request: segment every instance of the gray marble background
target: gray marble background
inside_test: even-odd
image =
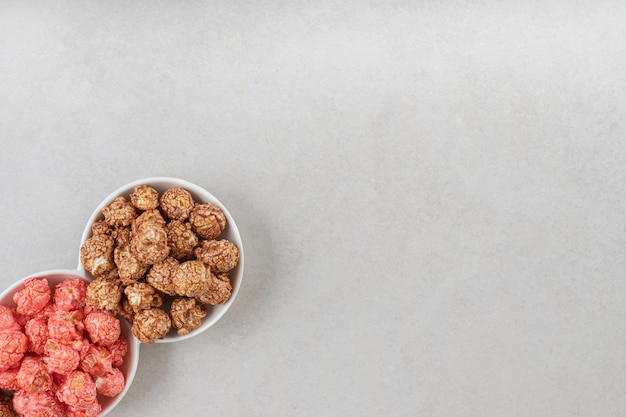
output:
[[[90,214],[106,195],[132,180],[152,176],[174,176],[199,184],[221,199],[236,219],[245,243],[246,261],[244,284],[230,312],[205,334],[178,344],[143,346],[136,380],[111,417],[184,415],[239,416],[622,416],[626,414],[626,199],[626,5],[617,1],[437,1],[256,1],[87,1],[0,1],[0,249],[0,285],[5,286],[34,272],[77,265],[80,235]]]

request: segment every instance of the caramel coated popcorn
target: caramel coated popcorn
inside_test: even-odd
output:
[[[118,310],[121,299],[123,288],[120,280],[112,277],[98,277],[88,284],[86,292],[86,305],[113,311]]]
[[[132,333],[143,343],[153,343],[157,340],[162,338],[169,332],[171,325],[171,318],[164,310],[157,308],[152,308],[143,310],[135,315],[131,329]]]
[[[104,275],[116,268],[115,265],[113,256],[114,240],[111,236],[104,234],[96,234],[89,238],[81,248],[80,253],[80,259],[82,264],[88,272],[97,277]]]
[[[130,196],[130,200],[134,207],[140,210],[152,210],[157,208],[159,203],[158,198],[158,192],[153,188],[147,185],[139,185],[134,188],[134,192]]]
[[[168,242],[170,249],[170,255],[175,258],[181,260],[185,259],[193,255],[195,249],[198,245],[199,240],[197,236],[193,231],[189,223],[178,220],[171,220],[166,227],[166,231],[168,238]]]
[[[129,226],[137,216],[136,208],[123,196],[119,196],[109,205],[102,209],[102,213],[106,222],[113,227],[125,226]]]
[[[161,197],[160,202],[161,208],[168,218],[173,219],[182,220],[186,220],[194,207],[195,203],[192,196],[187,190],[180,188],[171,188],[166,190]]]
[[[196,258],[206,264],[212,271],[219,272],[227,272],[234,268],[237,264],[239,259],[239,250],[233,243],[227,240],[204,240],[194,251]]]
[[[185,335],[200,326],[202,322],[202,318],[206,317],[207,313],[206,307],[193,298],[179,297],[172,301],[170,313],[172,320],[172,325],[176,328],[179,335]]]
[[[157,190],[146,184],[137,186],[129,195],[120,195],[102,210],[103,219],[95,221],[91,228],[92,233],[81,249],[81,261],[86,270],[96,277],[87,288],[86,305],[109,311],[129,321],[136,337],[144,343],[151,343],[163,337],[172,329],[182,336],[199,327],[211,306],[225,303],[232,295],[232,287],[228,275],[239,262],[239,249],[234,243],[218,238],[227,226],[226,214],[215,204],[195,200],[189,191],[178,187],[166,189],[160,196]]]
[[[176,295],[176,292],[173,281],[173,275],[180,267],[179,261],[171,257],[168,257],[160,263],[153,265],[146,276],[146,282],[159,291],[167,295]]]
[[[211,274],[208,287],[203,291],[196,295],[196,297],[201,303],[212,305],[217,305],[225,303],[230,298],[232,291],[232,286],[226,273],[219,273],[215,274]]]
[[[124,292],[129,304],[135,313],[136,312],[154,307],[160,307],[163,303],[163,298],[157,291],[155,288],[148,284],[143,282],[139,282],[125,287]]]
[[[192,211],[190,215],[189,221],[193,230],[203,239],[214,239],[219,236],[226,226],[226,217],[219,207],[210,203],[205,203],[203,204],[197,204]]]

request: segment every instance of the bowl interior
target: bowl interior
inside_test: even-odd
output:
[[[139,358],[140,343],[131,332],[128,323],[124,320],[120,320],[122,334],[128,342],[128,350],[123,363],[119,368],[125,376],[126,382],[124,390],[115,397],[109,397],[98,395],[98,399],[102,407],[102,411],[99,415],[104,416],[114,408],[122,399],[130,387],[136,374]],[[74,270],[52,270],[31,275],[16,282],[0,294],[0,304],[11,307],[16,305],[13,299],[13,295],[18,291],[23,289],[23,281],[28,278],[45,278],[48,282],[53,294],[55,286],[65,280],[70,279],[81,279],[88,282],[86,278],[82,276]]]
[[[197,335],[211,327],[223,316],[233,303],[239,290],[243,276],[244,262],[244,254],[241,236],[234,220],[224,205],[212,194],[198,185],[180,179],[168,177],[152,177],[134,181],[121,187],[114,191],[102,201],[94,211],[88,220],[81,239],[79,249],[91,235],[91,225],[96,221],[104,218],[101,212],[103,208],[107,206],[117,197],[121,195],[127,198],[134,190],[136,186],[144,184],[149,185],[159,192],[159,196],[169,188],[178,187],[183,188],[190,192],[196,202],[214,204],[221,208],[227,218],[227,226],[220,235],[218,239],[227,239],[238,247],[240,254],[240,258],[236,267],[229,272],[229,278],[233,289],[230,298],[223,304],[215,306],[207,306],[207,314],[200,327],[183,336],[178,335],[173,328],[164,338],[155,341],[158,343],[169,343],[184,340]],[[89,279],[93,279],[93,275],[85,271],[79,260],[78,269]]]

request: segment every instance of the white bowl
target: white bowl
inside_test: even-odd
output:
[[[234,220],[226,208],[214,195],[197,185],[184,180],[170,177],[151,177],[134,181],[123,186],[114,191],[98,205],[88,220],[80,242],[79,249],[91,235],[91,226],[95,221],[103,219],[102,209],[107,206],[117,197],[121,195],[128,198],[136,186],[145,184],[150,186],[159,192],[159,197],[167,189],[175,187],[183,188],[190,192],[195,201],[201,203],[211,203],[217,205],[224,213],[227,220],[227,226],[218,238],[226,239],[235,244],[239,250],[240,258],[236,267],[228,273],[232,288],[231,297],[223,304],[214,306],[207,306],[207,315],[203,320],[201,326],[195,329],[186,335],[181,336],[173,329],[163,338],[156,341],[156,343],[167,343],[181,341],[195,336],[205,331],[216,323],[228,310],[235,300],[242,282],[244,266],[244,253],[241,236]],[[85,270],[81,263],[79,254],[78,270],[80,274],[93,279],[90,273]]]
[[[123,398],[131,386],[137,370],[139,359],[140,343],[131,332],[129,324],[124,320],[120,320],[122,334],[126,339],[128,343],[128,350],[123,363],[119,368],[125,377],[125,388],[121,393],[114,397],[109,397],[98,395],[98,400],[102,406],[102,410],[99,415],[101,417],[109,413]],[[75,270],[69,270],[59,269],[41,272],[31,275],[14,283],[0,294],[0,304],[5,306],[12,307],[17,306],[13,300],[13,295],[18,291],[22,289],[24,280],[28,278],[46,278],[54,294],[54,287],[61,282],[68,279],[81,279],[88,282],[89,280]]]

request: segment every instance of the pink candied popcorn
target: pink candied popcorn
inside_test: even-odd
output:
[[[117,341],[114,342],[109,348],[111,355],[112,365],[117,367],[122,365],[125,356],[128,350],[128,342],[121,334]]]
[[[33,315],[40,311],[47,305],[51,298],[51,291],[47,280],[44,278],[39,279],[35,278],[29,278],[24,281],[24,288],[14,294],[13,299],[17,306],[16,309],[17,313],[27,315]]]
[[[113,397],[121,393],[124,389],[125,385],[125,381],[124,376],[121,371],[117,368],[113,368],[112,372],[104,376],[95,377],[97,378],[95,380],[97,392],[104,396]]]
[[[96,399],[97,394],[95,382],[93,381],[91,376],[85,372],[79,371],[72,371],[57,392],[57,398],[64,403],[75,408],[89,408]]]
[[[5,330],[0,332],[0,371],[4,371],[18,366],[23,358],[28,346],[28,340],[25,334],[18,330]]]
[[[52,389],[52,376],[39,356],[27,355],[22,360],[17,377],[17,382],[20,388],[30,394],[42,391],[47,391]]]
[[[96,399],[89,407],[85,408],[77,408],[68,406],[66,409],[66,413],[67,417],[97,417],[101,410],[101,406]]]
[[[85,327],[92,342],[104,346],[109,346],[118,340],[121,334],[120,321],[110,313],[102,311],[94,311],[85,316],[84,323]]]
[[[27,322],[24,327],[24,332],[28,338],[29,343],[28,348],[29,351],[42,355],[44,354],[44,347],[49,335],[47,319],[42,316],[37,316]]]
[[[16,318],[16,317],[13,313],[12,309],[8,307],[0,305],[0,331],[9,330],[21,330],[21,327]]]
[[[46,365],[48,370],[57,374],[66,375],[77,368],[80,362],[80,353],[73,347],[74,342],[60,341],[49,339],[45,345],[43,361]],[[79,341],[78,345],[79,349],[82,345]]]
[[[88,350],[87,354],[81,361],[81,368],[90,375],[95,377],[99,376],[103,376],[111,372],[113,368],[112,361],[112,354],[106,347],[98,345],[91,345]]]
[[[0,373],[0,390],[7,390],[14,391],[20,388],[17,382],[17,375],[20,369],[21,368],[17,367],[1,372]]]
[[[83,308],[85,305],[87,285],[82,279],[67,279],[56,285],[53,300],[58,309],[68,311],[77,310]]]
[[[57,310],[48,318],[48,326],[49,338],[57,340],[73,341],[82,339],[84,326],[83,321],[83,313],[79,310],[69,311]]]
[[[65,416],[65,407],[58,400],[51,391],[42,391],[32,394],[30,394],[23,390],[18,390],[13,397],[13,406],[15,411],[21,416],[26,417],[61,417]]]

